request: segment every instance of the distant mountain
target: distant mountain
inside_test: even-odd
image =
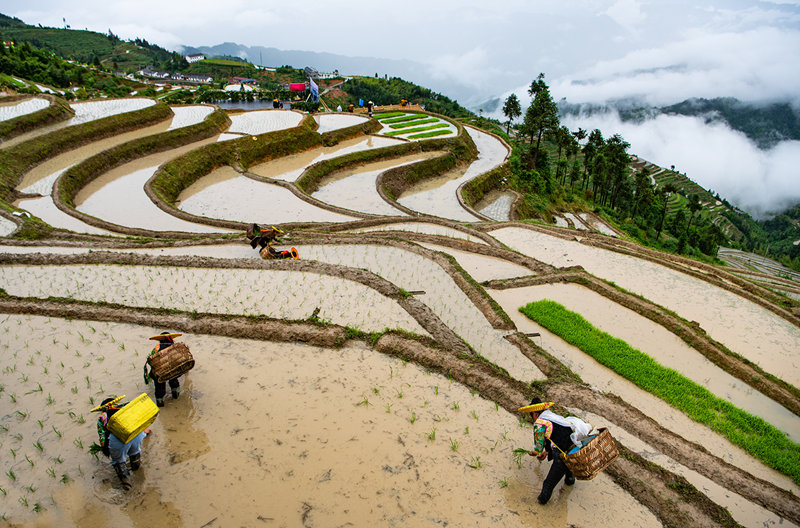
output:
[[[616,110],[623,121],[640,123],[656,117],[661,114],[694,116],[701,118],[707,123],[723,122],[733,129],[742,132],[761,149],[769,149],[781,141],[792,140],[800,140],[800,111],[787,102],[745,102],[732,98],[716,98],[712,99],[692,98],[673,105],[658,107],[646,106],[634,99],[623,99],[602,104],[571,104],[564,100],[558,102],[561,115],[589,114],[604,113],[611,109]]]
[[[428,66],[415,61],[367,57],[354,57],[330,53],[296,50],[281,50],[273,47],[257,46],[247,46],[230,42],[216,45],[195,47],[184,46],[183,50],[185,54],[201,53],[208,56],[226,55],[239,57],[257,65],[273,67],[287,65],[297,68],[311,67],[322,73],[338,70],[341,75],[355,75],[385,78],[398,77],[446,95],[454,100],[468,98],[474,94],[474,88],[449,80],[445,81],[432,75]]]

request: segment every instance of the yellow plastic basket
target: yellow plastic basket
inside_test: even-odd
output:
[[[108,428],[111,433],[124,443],[128,443],[155,421],[159,410],[155,403],[148,397],[146,393],[142,394],[130,402],[114,413],[108,422]]]

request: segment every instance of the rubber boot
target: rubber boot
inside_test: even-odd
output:
[[[543,486],[542,490],[537,498],[538,502],[543,505],[548,502],[552,494],[553,489],[547,486]]]
[[[571,486],[575,484],[575,480],[576,480],[573,474],[568,472],[565,476],[564,480],[564,484],[568,486]]]
[[[132,455],[130,457],[130,462],[131,470],[135,471],[139,469],[141,465],[141,453],[136,453],[138,454]]]
[[[113,467],[121,483],[123,489],[127,490],[131,488],[131,484],[128,479],[128,473],[127,469],[123,463],[119,464],[113,464]]]
[[[156,403],[158,407],[164,407],[164,401],[163,397],[161,398],[156,398]]]
[[[180,389],[178,388],[173,388],[171,392],[172,396],[173,399],[177,399],[179,397],[180,393]]]

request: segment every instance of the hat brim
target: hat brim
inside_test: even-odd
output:
[[[554,402],[543,402],[535,404],[524,406],[519,408],[518,412],[528,413],[535,412],[540,412],[554,405]]]
[[[161,340],[167,337],[172,338],[178,337],[184,334],[180,333],[170,333],[168,334],[161,334],[147,338],[150,340]]]

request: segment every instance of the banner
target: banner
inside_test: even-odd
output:
[[[310,90],[311,92],[312,98],[314,102],[319,102],[319,90],[317,84],[309,77]]]
[[[304,83],[290,83],[290,91],[305,91],[306,89],[306,84]]]

